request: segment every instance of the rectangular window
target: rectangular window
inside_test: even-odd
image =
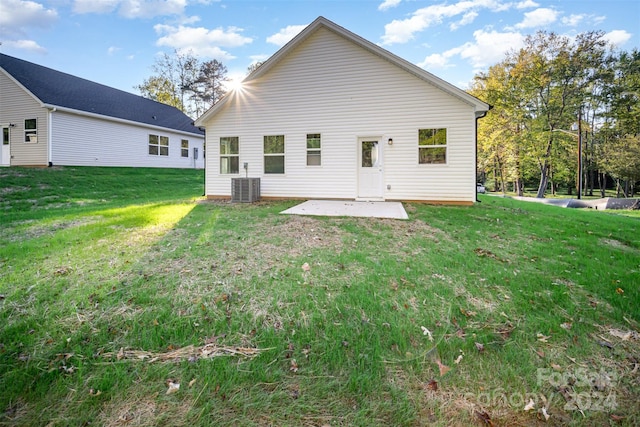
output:
[[[419,164],[446,164],[446,156],[447,130],[444,128],[435,128],[431,129],[419,129],[419,144],[418,148],[419,160]]]
[[[148,152],[150,156],[151,155],[168,156],[169,154],[169,138],[166,136],[161,136],[149,134],[149,138]]]
[[[285,174],[285,144],[284,135],[275,135],[273,136],[264,136],[264,174]]]
[[[307,134],[307,166],[321,166],[321,134]]]
[[[189,158],[189,141],[185,139],[181,140],[181,157]]]
[[[220,137],[220,174],[239,174],[239,137]]]
[[[30,143],[37,143],[37,119],[27,119],[24,121],[25,139],[24,141]]]

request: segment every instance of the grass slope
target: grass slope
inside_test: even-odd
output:
[[[601,212],[571,210],[486,196],[472,208],[406,204],[410,221],[283,216],[278,213],[296,203],[287,201],[241,205],[201,200],[203,171],[87,168],[27,169],[0,169],[0,425],[210,426],[239,425],[317,426],[332,425],[640,425],[639,348],[640,219]]]

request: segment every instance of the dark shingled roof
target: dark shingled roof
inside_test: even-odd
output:
[[[193,120],[177,108],[136,95],[32,63],[0,53],[0,67],[26,88],[43,103],[51,106],[67,108],[170,129],[202,135],[204,133],[193,125]]]

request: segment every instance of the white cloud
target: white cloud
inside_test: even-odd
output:
[[[266,42],[274,44],[278,46],[282,46],[292,39],[303,30],[308,26],[306,25],[291,25],[282,29],[277,33],[267,37]]]
[[[616,47],[620,46],[627,42],[633,35],[624,30],[613,30],[612,32],[606,33],[604,37],[608,42]]]
[[[552,23],[556,21],[558,17],[558,11],[548,8],[539,8],[535,10],[524,14],[524,20],[521,22],[515,25],[515,28],[523,29],[524,28],[536,28],[543,27]]]
[[[259,62],[263,62],[269,59],[270,55],[266,54],[259,54],[255,55],[252,55],[248,57],[252,60],[251,64],[255,64]]]
[[[517,4],[516,3],[516,8],[519,9],[532,8],[537,7],[540,5],[539,4],[531,0],[524,0],[526,1],[522,1]]]
[[[449,25],[451,29],[456,29],[462,25],[466,25],[470,23],[477,17],[480,10],[487,9],[493,12],[505,11],[517,5],[514,3],[504,2],[501,0],[461,0],[453,4],[442,3],[422,8],[415,11],[410,18],[399,20],[394,20],[385,26],[385,33],[382,37],[382,45],[389,45],[397,43],[406,43],[414,38],[414,34],[423,31],[432,26],[442,24],[445,19],[450,19],[462,14],[462,18],[457,22]]]
[[[378,10],[384,11],[394,7],[398,6],[402,0],[386,0],[378,6]]]
[[[561,21],[562,23],[563,24],[568,26],[575,27],[579,25],[586,17],[586,15],[584,14],[571,14],[571,15],[567,17],[563,17]]]
[[[416,64],[425,69],[431,70],[436,69],[441,69],[448,68],[453,66],[448,59],[455,55],[455,51],[451,50],[443,53],[442,54],[438,53],[432,54],[426,57],[422,63]]]
[[[182,14],[187,4],[187,0],[74,0],[73,11],[78,14],[95,13],[99,14],[110,13],[117,9],[119,14],[124,17],[129,19],[138,18],[148,18],[158,16]]]
[[[32,40],[9,40],[2,43],[4,47],[11,49],[20,50],[24,50],[42,54],[46,53],[46,49],[41,46],[36,42]]]
[[[0,3],[0,38],[11,40],[27,34],[27,30],[38,28],[49,28],[58,18],[58,12],[54,9],[46,9],[40,4],[32,1],[18,0],[2,0]]]
[[[465,14],[459,22],[450,24],[450,29],[453,31],[457,29],[462,26],[467,25],[472,23],[478,15],[478,12],[472,11]]]
[[[505,54],[509,51],[521,48],[524,44],[525,36],[517,32],[505,32],[501,33],[494,31],[477,30],[473,34],[474,38],[474,42],[468,42],[460,46],[453,48],[442,53],[429,55],[418,66],[428,69],[443,68],[448,68],[452,66],[451,61],[456,56],[468,61],[475,70],[483,69],[504,59]]]
[[[253,42],[252,38],[241,35],[242,29],[235,27],[208,29],[201,27],[172,26],[159,24],[153,27],[158,34],[164,34],[155,42],[159,46],[165,46],[173,48],[180,51],[192,51],[195,55],[224,60],[229,60],[235,57],[221,48],[238,47]]]
[[[461,48],[460,55],[463,58],[469,60],[474,68],[485,68],[504,59],[505,54],[511,50],[516,50],[524,46],[524,42],[525,36],[517,32],[503,32],[478,30],[473,33],[475,41],[474,43],[467,43]]]
[[[107,49],[107,54],[111,56],[113,55],[117,52],[121,50],[121,48],[114,46],[112,46]]]
[[[95,13],[103,14],[104,13],[109,13],[115,10],[122,0],[101,0],[97,1],[93,0],[75,0],[73,7],[73,12],[78,14]]]

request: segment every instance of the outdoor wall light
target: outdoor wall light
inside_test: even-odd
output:
[[[388,144],[391,145],[393,145],[393,139],[391,138],[388,139]]]
[[[9,127],[14,127],[17,125],[15,123],[11,123],[10,122]]]

